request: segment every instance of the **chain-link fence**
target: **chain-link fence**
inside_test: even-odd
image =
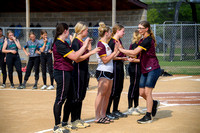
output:
[[[158,25],[154,24],[155,25],[151,25],[155,35],[157,42],[156,52],[162,69],[170,73],[175,74],[185,74],[200,75],[200,55],[199,51],[200,45],[200,24],[162,24]],[[28,33],[31,31],[35,32],[37,40],[40,38],[40,31],[43,29],[47,31],[48,37],[53,38],[55,33],[55,27],[33,27],[29,28],[23,27],[1,27],[3,30],[5,36],[8,30],[12,30],[18,39],[23,47],[28,39]],[[123,38],[122,37],[122,42],[125,48],[128,49],[131,42],[133,32],[137,29],[137,26],[130,26],[125,28],[125,34]],[[89,37],[93,38],[92,47],[95,48],[98,41],[98,31],[97,27],[89,27],[88,34]],[[92,55],[90,58],[90,72],[93,77],[96,70],[97,62],[96,55]],[[26,56],[22,50],[19,51],[22,61],[26,62],[28,58]],[[70,27],[70,34],[74,34],[74,29]],[[127,68],[128,62],[126,62],[125,68]]]

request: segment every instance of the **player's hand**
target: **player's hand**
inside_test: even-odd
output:
[[[47,38],[44,38],[43,40],[46,45],[47,42]]]
[[[47,51],[50,53],[52,53],[52,50]]]
[[[98,52],[103,48],[100,47],[98,47],[96,48],[91,51],[93,55],[94,54]]]
[[[18,52],[15,50],[11,50],[12,55],[13,54],[16,54]]]
[[[12,36],[11,39],[12,37],[13,41],[16,41],[16,37]]]
[[[28,56],[30,56],[30,53],[25,54]]]

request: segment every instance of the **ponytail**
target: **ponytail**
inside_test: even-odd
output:
[[[53,46],[56,41],[59,35],[61,35],[66,29],[67,31],[69,27],[68,26],[66,23],[59,23],[56,28],[56,31],[53,43]]]
[[[154,34],[150,28],[150,35],[154,41],[155,46],[156,48],[157,44]]]
[[[82,32],[83,31],[87,29],[88,27],[85,22],[81,21],[79,21],[75,26],[75,33],[74,33],[72,41],[77,37],[77,35],[81,34]]]

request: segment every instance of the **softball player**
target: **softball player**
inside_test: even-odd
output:
[[[68,93],[72,90],[73,90],[72,73],[73,68],[72,61],[77,61],[80,56],[87,50],[90,39],[89,38],[84,42],[82,47],[77,51],[76,52],[70,48],[66,41],[63,41],[68,37],[69,33],[68,25],[64,23],[61,23],[57,25],[56,30],[56,34],[54,40],[53,46],[54,66],[54,75],[57,86],[56,91],[56,99],[54,105],[53,112],[54,110],[55,125],[53,129],[53,133],[66,133],[70,132],[70,128],[67,123],[66,117],[66,113],[67,109],[72,107],[67,105],[65,101],[67,101],[65,100],[73,94]],[[63,121],[61,125],[61,114],[62,106],[65,102],[63,116]]]
[[[161,69],[160,71],[160,67],[155,51],[156,43],[154,35],[150,27],[150,25],[148,21],[141,21],[138,26],[138,30],[141,35],[143,35],[143,38],[139,41],[138,45],[139,45],[136,49],[132,50],[127,50],[120,48],[118,49],[122,52],[129,56],[134,57],[140,53],[141,53],[139,59],[140,57],[141,66],[141,70],[140,85],[139,83],[140,88],[139,93],[140,91],[140,96],[142,96],[146,101],[147,111],[145,116],[137,121],[139,123],[151,123],[152,121],[151,115],[154,116],[155,116],[157,111],[157,107],[159,106],[159,101],[155,100],[153,100],[152,95],[153,88],[154,88],[157,81],[160,75]]]
[[[2,52],[7,54],[6,57],[6,61],[8,68],[9,79],[11,84],[10,88],[14,88],[13,77],[13,67],[14,65],[18,74],[19,83],[19,87],[16,88],[19,89],[23,89],[22,83],[22,79],[21,62],[20,57],[18,51],[18,49],[21,49],[21,46],[19,40],[14,37],[14,33],[13,32],[9,30],[7,33],[8,39],[5,39],[3,46]]]
[[[2,50],[5,38],[3,35],[2,29],[0,27],[0,65],[2,73],[3,81],[1,88],[5,88],[6,86],[7,73],[6,70],[6,63],[5,58],[6,60],[6,54],[2,52]]]
[[[100,50],[100,48],[95,48],[95,49],[91,51],[91,41],[90,44],[88,48],[78,59],[78,60],[73,63],[74,69],[72,75],[73,73],[73,79],[75,87],[73,91],[74,93],[73,98],[69,100],[73,106],[72,110],[70,111],[69,110],[69,114],[71,112],[71,118],[72,126],[78,128],[82,128],[89,127],[90,125],[82,120],[81,119],[82,101],[84,100],[89,82],[88,81],[88,67],[89,57],[94,54]],[[75,32],[72,43],[72,48],[74,51],[78,51],[83,45],[83,38],[87,37],[88,33],[88,27],[85,22],[79,21],[75,26]]]
[[[115,45],[114,51],[113,52],[107,43],[111,36],[111,31],[109,27],[107,26],[102,22],[101,23],[100,21],[98,30],[100,38],[100,39],[97,45],[97,47],[100,47],[101,49],[99,53],[97,55],[98,65],[96,71],[96,77],[98,81],[98,91],[95,103],[95,115],[96,113],[95,120],[96,118],[95,122],[98,123],[108,124],[113,121],[114,120],[112,120],[106,116],[106,111],[110,95],[113,81],[113,61],[112,59],[117,56],[118,51],[118,47],[119,43]]]
[[[118,107],[122,90],[123,89],[124,75],[124,65],[123,61],[126,60],[127,60],[127,58],[123,53],[119,53],[119,55],[113,59],[113,68],[114,68],[113,72],[114,76],[112,89],[106,114],[111,119],[117,119],[123,117],[127,117],[127,115],[122,113],[118,110]],[[112,37],[109,42],[108,44],[113,52],[116,42],[120,43],[122,46],[122,43],[120,39],[121,38],[123,37],[125,33],[124,32],[124,27],[122,25],[116,24],[112,29]],[[112,102],[113,104],[113,111],[114,112],[110,113],[110,109]]]
[[[39,46],[41,53],[40,59],[41,63],[42,73],[43,81],[44,85],[40,88],[43,90],[46,89],[50,90],[54,89],[53,82],[54,78],[53,77],[53,72],[52,55],[52,48],[53,40],[52,38],[48,38],[47,35],[47,31],[43,30],[41,30],[41,38],[43,39],[39,40],[40,46]],[[50,77],[51,84],[47,89],[46,80],[46,68],[48,68],[48,70]]]
[[[28,57],[29,57],[29,61],[28,62],[27,68],[24,79],[23,88],[26,88],[26,82],[27,82],[29,77],[31,73],[31,71],[34,65],[35,75],[35,83],[33,87],[33,89],[37,89],[37,83],[39,79],[39,72],[40,58],[39,45],[40,45],[38,41],[37,39],[36,41],[36,37],[34,33],[35,32],[30,32],[29,35],[30,40],[27,42],[23,49],[23,50]],[[30,49],[29,50],[29,52],[26,51],[26,48]]]
[[[134,58],[128,58],[129,63],[130,62],[128,66],[128,70],[130,78],[130,84],[128,94],[128,110],[127,114],[133,115],[137,115],[144,114],[144,111],[141,110],[138,105],[139,105],[139,84],[141,72],[140,71],[140,61],[137,56]],[[134,50],[138,45],[138,43],[142,36],[140,35],[138,30],[135,30],[133,34],[132,44],[130,46],[129,50]],[[133,100],[134,102],[134,108],[133,105]]]

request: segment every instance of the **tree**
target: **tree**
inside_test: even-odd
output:
[[[153,9],[148,10],[147,15],[147,20],[152,24],[157,24],[161,23],[162,20],[161,19],[159,13],[157,9],[153,8]]]

